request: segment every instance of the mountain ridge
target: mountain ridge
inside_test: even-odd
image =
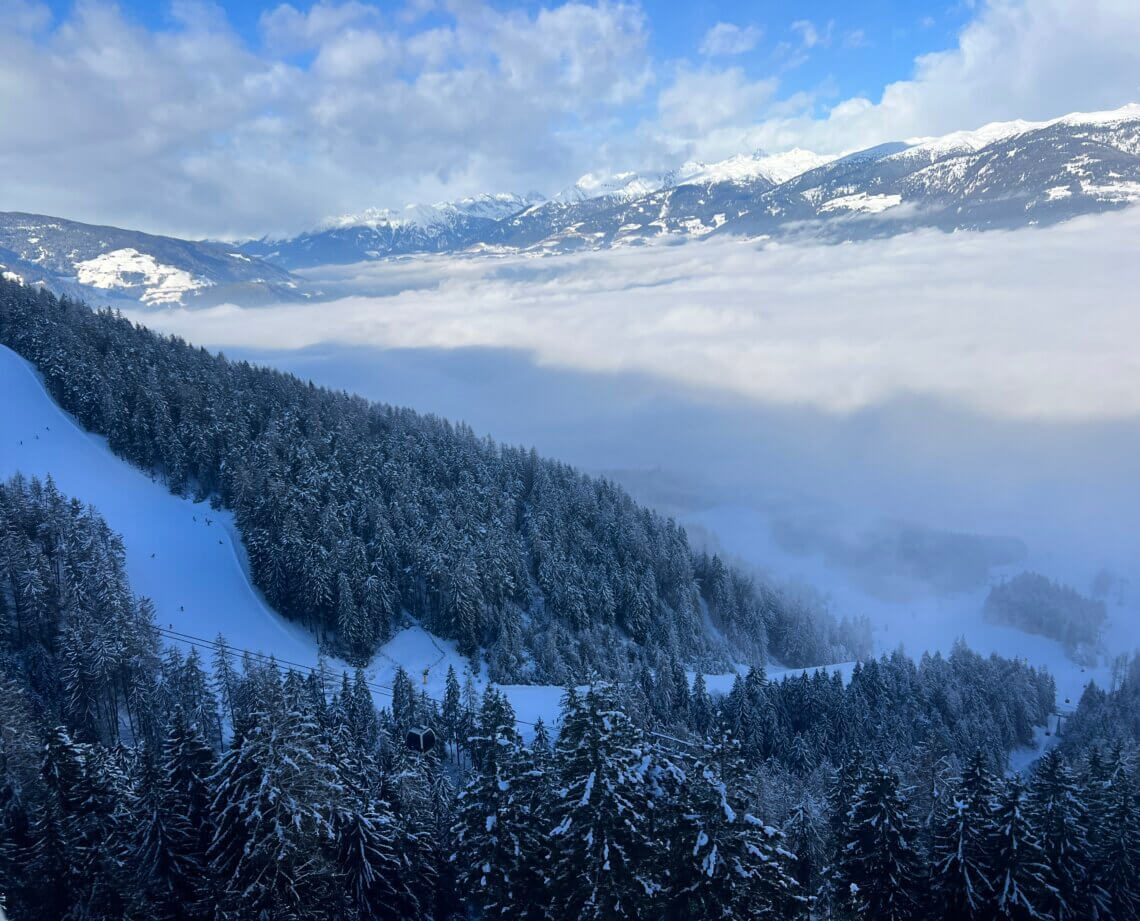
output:
[[[795,149],[779,154],[741,154],[710,164],[693,161],[657,176],[635,172],[588,173],[570,188],[478,227],[469,225],[424,241],[411,234],[371,240],[367,250],[332,235],[361,233],[350,229],[309,233],[280,243],[272,253],[255,247],[252,252],[288,269],[318,264],[301,254],[319,250],[322,262],[341,263],[421,253],[556,253],[729,233],[756,236],[798,236],[810,231],[831,242],[932,226],[948,230],[1027,226],[1112,209],[1140,199],[1140,103],[1105,112],[1071,113],[1050,120],[997,122],[937,137],[917,137],[833,156]]]
[[[548,200],[537,194],[492,193],[396,210],[371,208],[333,218],[297,236],[236,242],[191,241],[19,212],[0,213],[0,275],[75,297],[157,308],[207,306],[227,302],[249,305],[321,295],[293,272],[318,267],[430,254],[538,256],[618,247],[669,244],[722,233],[761,239],[808,239],[832,243],[887,236],[922,228],[958,231],[1049,225],[1081,215],[1119,209],[1140,200],[1140,103],[1109,111],[1067,114],[1051,120],[998,122],[937,137],[888,142],[835,157],[798,149],[772,155],[759,151],[712,163],[690,161],[664,174],[590,173]]]

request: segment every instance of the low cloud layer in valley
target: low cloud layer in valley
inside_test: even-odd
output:
[[[1040,230],[945,235],[933,232],[840,246],[773,246],[730,240],[543,259],[425,259],[322,270],[311,279],[331,296],[319,303],[250,309],[232,307],[139,314],[146,324],[225,351],[284,367],[324,384],[467,421],[481,434],[525,444],[620,480],[638,496],[678,516],[695,536],[774,573],[822,589],[839,609],[870,612],[884,626],[883,645],[943,626],[942,646],[951,639],[964,609],[978,609],[989,583],[1031,566],[1087,592],[1098,575],[1117,586],[1109,612],[1117,643],[1137,643],[1131,571],[1140,551],[1135,525],[1140,509],[1140,398],[1135,297],[1140,271],[1130,253],[1140,225],[1140,209]]]
[[[803,404],[839,412],[871,406],[901,395],[929,396],[998,416],[1076,420],[1140,414],[1140,356],[1132,346],[1140,333],[1140,313],[1128,309],[1140,282],[1133,244],[1140,230],[1140,209],[1042,230],[944,235],[935,231],[839,246],[771,245],[735,239],[543,259],[448,258],[350,267],[316,283],[344,295],[332,301],[249,310],[230,307],[147,315],[148,323],[210,345],[293,348],[328,342],[395,348],[515,347],[532,353],[539,363],[595,372],[634,371],[775,404]]]

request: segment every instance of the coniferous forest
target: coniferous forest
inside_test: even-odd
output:
[[[566,691],[558,726],[519,724],[504,697],[450,674],[443,701],[427,699],[400,673],[381,709],[362,674],[284,671],[269,657],[231,650],[221,637],[212,649],[161,650],[149,606],[130,592],[120,543],[94,510],[64,496],[51,483],[16,479],[0,486],[0,889],[12,918],[63,919],[645,919],[1135,919],[1140,911],[1140,808],[1136,751],[1140,736],[1140,659],[1132,661],[1113,690],[1088,689],[1063,738],[1024,779],[1001,770],[1014,746],[1027,743],[1054,708],[1052,679],[1025,664],[959,649],[915,663],[900,654],[861,664],[847,684],[822,672],[770,683],[757,667],[720,698],[669,669]],[[432,727],[440,742],[425,753],[405,742],[412,727]]]
[[[708,670],[726,671],[734,661],[802,666],[864,658],[871,647],[866,619],[842,621],[691,547],[682,528],[634,502],[621,488],[525,450],[498,445],[459,424],[315,387],[290,375],[229,360],[136,326],[117,315],[0,279],[0,341],[35,364],[53,398],[87,429],[105,436],[115,453],[164,479],[173,491],[211,500],[233,511],[249,557],[253,581],[277,610],[313,630],[328,650],[355,662],[365,662],[405,616],[456,642],[465,654],[483,651],[495,680],[564,684],[598,675],[620,681],[674,659]]]

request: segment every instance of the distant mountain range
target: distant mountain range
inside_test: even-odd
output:
[[[306,286],[288,273],[307,268],[429,253],[547,254],[678,241],[721,233],[774,238],[816,238],[833,242],[889,235],[927,226],[945,230],[1003,228],[1050,224],[1076,216],[1120,208],[1140,200],[1140,103],[1108,112],[1075,114],[1045,122],[1007,121],[940,137],[894,142],[833,158],[798,149],[775,155],[741,155],[713,164],[691,162],[661,175],[591,173],[548,200],[538,195],[492,194],[398,211],[372,209],[333,219],[299,236],[231,244],[191,242],[25,214],[0,214],[0,270],[62,291],[130,300],[153,306],[260,301],[307,296]]]
[[[769,237],[816,236],[832,241],[862,239],[928,226],[946,230],[1000,228],[1053,223],[1075,216],[1118,208],[1140,199],[1140,104],[1109,112],[1075,114],[1047,122],[1012,121],[939,137],[889,143],[836,158],[799,150],[776,155],[742,155],[714,164],[691,163],[658,177],[629,172],[607,175],[590,174],[549,200],[491,195],[396,215],[378,211],[359,221],[349,217],[295,238],[247,243],[240,249],[287,269],[422,253],[493,252],[553,253],[649,243],[727,233]]]

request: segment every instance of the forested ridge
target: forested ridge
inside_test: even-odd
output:
[[[279,612],[310,627],[330,650],[364,662],[406,615],[472,653],[483,649],[495,679],[564,683],[597,675],[623,680],[643,668],[677,660],[709,670],[738,661],[806,665],[862,657],[870,650],[866,622],[841,621],[690,547],[683,528],[637,504],[619,487],[528,451],[479,438],[463,425],[316,387],[287,374],[226,359],[46,292],[0,280],[0,341],[36,364],[52,397],[125,459],[164,478],[173,491],[211,500],[233,511],[250,560],[252,579]]]
[[[1023,663],[957,650],[916,663],[899,654],[863,664],[846,685],[825,673],[770,684],[757,669],[719,699],[663,671],[648,690],[636,681],[568,690],[557,726],[537,726],[525,744],[506,698],[450,675],[442,703],[417,693],[407,674],[398,675],[387,706],[377,711],[364,676],[280,670],[272,660],[248,655],[238,662],[221,640],[210,659],[160,648],[149,605],[129,592],[119,540],[94,511],[44,483],[17,478],[0,486],[0,898],[12,917],[62,921],[223,921],[553,919],[841,919],[847,921],[1136,919],[1140,910],[1140,809],[1136,752],[1140,658],[1109,693],[1089,688],[1061,748],[1046,754],[1028,779],[1002,777],[1007,756],[1053,710],[1052,680]],[[409,727],[432,726],[442,743],[422,755],[404,744]]]

